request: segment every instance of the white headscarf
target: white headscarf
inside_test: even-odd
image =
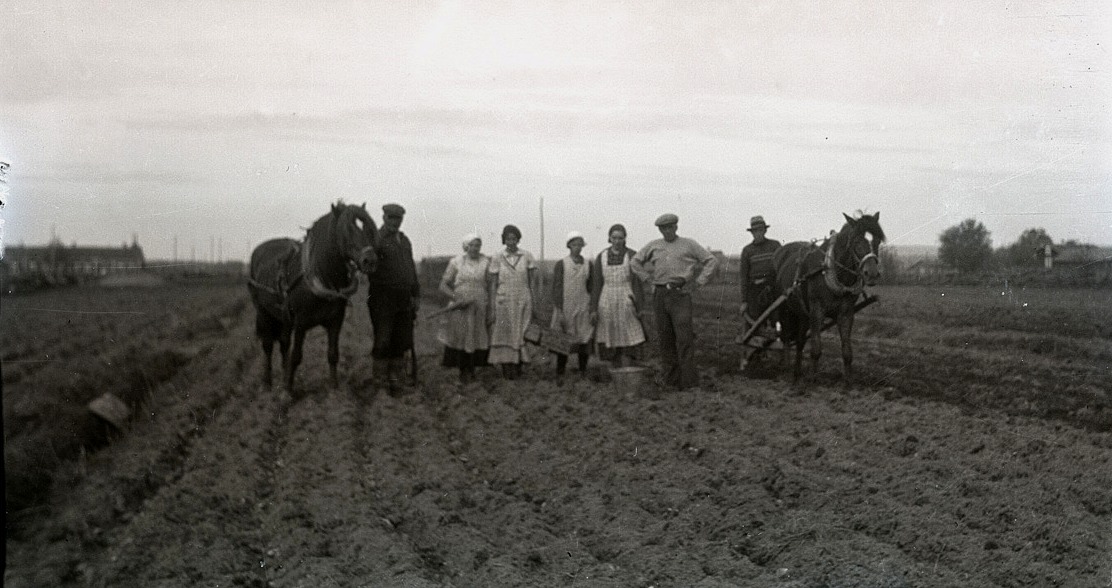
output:
[[[466,252],[471,242],[482,239],[477,233],[472,232],[467,234],[463,236],[462,241],[462,249]]]
[[[585,241],[585,240],[581,232],[576,231],[572,231],[567,234],[565,242],[566,244],[570,244],[571,241],[578,238]]]

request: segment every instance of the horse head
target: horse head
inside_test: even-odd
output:
[[[862,215],[858,220],[844,214],[847,224],[842,232],[849,238],[845,240],[845,259],[839,260],[839,264],[848,268],[852,268],[859,280],[868,286],[875,286],[881,276],[879,261],[879,246],[886,238],[879,222],[879,211],[873,215]]]
[[[332,206],[332,212],[339,236],[339,240],[345,256],[365,274],[369,274],[375,271],[378,259],[374,247],[377,232],[377,228],[373,220],[367,211],[364,204],[360,206],[337,203]]]

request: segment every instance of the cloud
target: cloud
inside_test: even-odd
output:
[[[19,175],[18,180],[20,184],[31,186],[38,184],[89,184],[102,187],[130,184],[153,184],[161,186],[189,185],[202,183],[206,181],[203,176],[176,172],[151,171],[139,170],[129,171],[115,170],[91,166],[83,168],[74,167],[70,169],[54,171],[49,173],[35,172]]]

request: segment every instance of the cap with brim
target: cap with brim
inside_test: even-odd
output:
[[[767,225],[764,220],[763,217],[758,215],[751,218],[749,231],[752,231],[758,229],[766,229],[771,225]]]
[[[382,207],[384,214],[390,216],[404,216],[406,211],[402,205],[390,203],[392,204],[387,204]]]
[[[667,213],[669,214],[664,214],[658,217],[655,222],[655,226],[664,226],[674,224],[678,224],[678,218],[675,214]]]

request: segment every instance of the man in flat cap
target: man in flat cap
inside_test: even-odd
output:
[[[367,303],[373,331],[372,366],[373,379],[376,387],[387,387],[391,394],[397,394],[403,386],[405,370],[404,353],[413,347],[414,322],[419,304],[419,286],[411,243],[405,234],[399,231],[406,211],[402,206],[392,203],[383,206],[383,221],[376,238],[375,248],[378,258],[377,270],[369,276],[369,289]]]
[[[663,237],[644,246],[631,260],[631,268],[640,278],[653,284],[653,304],[665,381],[667,385],[682,389],[699,385],[699,381],[694,360],[694,345],[693,312],[691,295],[695,288],[706,285],[718,265],[717,258],[694,240],[677,236],[678,218],[675,214],[663,214],[654,221]]]

